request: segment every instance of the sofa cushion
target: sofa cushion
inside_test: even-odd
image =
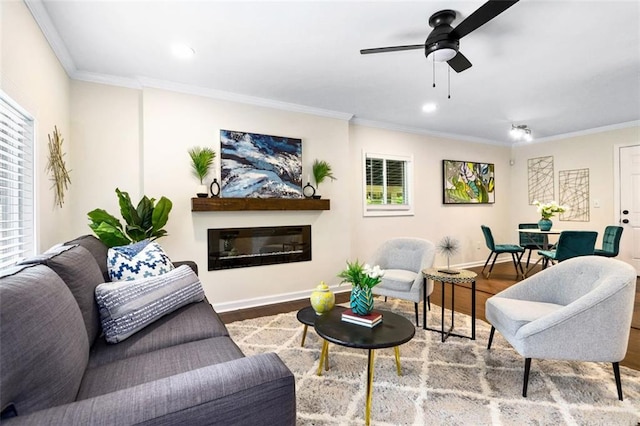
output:
[[[95,259],[103,275],[103,282],[111,281],[110,280],[107,264],[107,259],[108,247],[103,242],[93,235],[86,234],[63,244],[66,245],[79,245],[88,250]]]
[[[193,341],[222,336],[228,336],[228,330],[206,299],[202,302],[194,303],[184,306],[152,323],[125,340],[115,345],[107,343],[104,338],[97,339],[90,352],[89,363],[89,369],[108,363],[172,346]]]
[[[131,280],[161,275],[167,273],[174,268],[169,257],[157,243],[146,240],[123,246],[113,247],[108,250],[107,264],[111,281],[116,281]]]
[[[233,341],[227,335],[178,345],[125,359],[86,370],[78,395],[78,400],[86,399],[138,385],[207,366],[225,362],[244,357],[241,351]]]
[[[43,265],[35,265],[2,272],[0,279],[0,390],[0,407],[3,411],[12,402],[19,416],[25,414],[74,401],[88,360],[89,346],[86,330],[80,310],[71,292],[59,276],[51,269]]]
[[[124,281],[100,284],[95,290],[96,298],[99,308],[103,331],[107,342],[112,343],[120,342],[165,315],[177,309],[190,303],[202,301],[204,297],[204,292],[198,278],[189,266],[184,265],[163,275],[131,281]]]
[[[77,246],[64,246],[56,247],[44,253],[25,260],[22,262],[41,263],[54,270],[62,279],[71,291],[79,307],[82,314],[90,345],[94,342],[101,331],[97,306],[94,295],[97,285],[103,283],[103,276],[93,256],[84,247]]]

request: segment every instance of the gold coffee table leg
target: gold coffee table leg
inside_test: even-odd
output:
[[[397,347],[394,347],[397,372],[398,376],[402,376],[400,360],[400,355],[399,346],[395,346]]]
[[[317,375],[320,376],[322,375],[322,367],[326,357],[328,349],[328,342],[327,340],[323,340],[323,344],[320,356],[318,369],[317,370]]]
[[[370,414],[371,408],[373,387],[374,367],[374,349],[369,349],[368,360],[368,378],[366,392],[365,422],[367,426],[370,424]]]
[[[301,347],[304,347],[304,345],[307,333],[308,326],[305,324],[304,326],[302,338],[301,345]]]

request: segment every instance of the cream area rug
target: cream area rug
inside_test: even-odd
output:
[[[523,380],[524,359],[496,332],[491,350],[486,349],[490,326],[479,319],[476,323],[476,341],[453,337],[442,343],[438,333],[417,328],[414,339],[400,347],[402,376],[397,375],[393,349],[376,350],[371,425],[640,425],[640,371],[621,367],[624,401],[618,401],[611,363],[589,363],[542,360],[532,360],[527,399],[521,396]],[[321,376],[316,375],[322,342],[310,326],[304,347],[300,347],[303,327],[296,319],[295,312],[227,324],[230,334],[246,355],[275,351],[296,376],[297,425],[364,425],[367,358],[367,351],[329,344],[330,369]],[[397,312],[414,322],[413,303],[395,300],[376,299],[376,308]],[[455,313],[456,332],[470,336],[471,317]],[[428,314],[429,327],[440,326],[440,308],[432,303],[432,310]],[[445,311],[445,318],[450,319],[450,312]]]

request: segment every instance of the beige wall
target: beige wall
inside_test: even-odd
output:
[[[515,146],[512,153],[515,164],[512,168],[513,183],[514,187],[510,215],[514,238],[517,237],[517,224],[521,222],[534,222],[539,219],[535,206],[528,205],[527,183],[528,179],[527,167],[528,159],[553,155],[554,163],[554,183],[555,199],[559,202],[558,172],[562,170],[589,169],[590,218],[588,222],[560,221],[558,216],[553,218],[554,225],[562,229],[594,230],[599,232],[597,245],[601,245],[603,230],[607,225],[618,224],[615,208],[614,179],[615,166],[614,161],[614,146],[619,145],[640,144],[640,128],[636,126],[614,130],[610,130],[539,143]],[[593,206],[595,201],[599,201],[600,207]]]
[[[347,191],[341,191],[338,182],[348,183],[348,121],[340,120],[222,101],[196,96],[154,89],[134,90],[75,81],[72,85],[71,105],[74,140],[83,141],[78,155],[96,160],[83,165],[81,173],[85,180],[76,189],[79,201],[72,236],[88,232],[85,213],[98,206],[117,215],[118,209],[114,188],[127,189],[136,202],[142,194],[158,199],[164,195],[174,203],[167,228],[169,235],[160,241],[173,260],[190,259],[197,262],[207,297],[219,310],[280,300],[304,297],[321,280],[337,285],[336,273],[349,256],[349,196]],[[303,176],[307,175],[314,158],[325,159],[331,163],[339,180],[323,187],[324,196],[331,199],[332,210],[321,212],[191,212],[191,199],[195,194],[198,181],[192,175],[187,150],[194,146],[210,146],[219,153],[220,129],[237,130],[299,138],[303,139]],[[313,260],[309,262],[207,272],[206,233],[208,228],[260,226],[297,225],[312,224]],[[220,170],[217,157],[216,172]]]
[[[69,79],[48,44],[24,3],[15,1],[0,1],[0,29],[1,37],[0,84],[3,91],[29,113],[35,119],[35,154],[36,176],[35,180],[37,249],[44,250],[68,235],[71,213],[74,203],[74,185],[82,178],[74,169],[74,142],[70,136],[69,115]],[[56,125],[64,138],[63,147],[67,168],[72,170],[70,174],[71,186],[65,196],[65,203],[61,209],[54,205],[54,196],[48,176],[45,172],[48,152],[48,134],[52,134]]]
[[[444,236],[451,236],[459,240],[461,247],[460,253],[450,260],[452,264],[461,265],[476,264],[487,259],[488,254],[480,228],[481,223],[490,226],[497,240],[505,239],[509,232],[508,222],[510,191],[509,147],[474,143],[436,137],[406,133],[356,125],[350,127],[350,159],[352,166],[351,184],[349,190],[351,194],[352,255],[361,259],[367,259],[383,241],[391,237],[402,236],[424,238],[436,243]],[[364,185],[362,181],[362,150],[385,154],[413,155],[414,164],[414,187],[415,207],[414,216],[380,217],[363,217],[362,197]],[[494,204],[480,205],[442,205],[442,163],[443,159],[495,163],[496,200]],[[446,265],[446,258],[437,255],[435,264]]]
[[[99,207],[115,214],[119,209],[115,188],[128,192],[132,199],[139,200],[142,194],[141,140],[140,107],[141,91],[99,84],[72,81],[70,93],[71,137],[77,142],[74,147],[73,173],[80,177],[74,182],[73,189],[76,196],[72,216],[71,236],[89,233],[87,212]]]

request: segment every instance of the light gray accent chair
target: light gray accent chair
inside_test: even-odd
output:
[[[633,312],[636,282],[636,272],[633,267],[621,261],[595,256],[584,256],[566,260],[553,267],[542,271],[489,298],[486,302],[485,316],[492,326],[487,349],[490,349],[496,328],[525,360],[523,396],[527,395],[528,377],[532,358],[601,362],[612,362],[619,400],[623,401],[619,367],[619,363],[626,355]]]
[[[415,306],[416,325],[419,326],[418,311],[418,305],[422,298],[422,289],[424,278],[422,273],[423,269],[432,267],[435,256],[435,247],[433,243],[425,239],[413,238],[396,238],[387,241],[381,245],[375,253],[370,265],[379,265],[385,272],[381,282],[372,289],[373,294],[388,297],[393,297],[414,302]],[[428,279],[427,288],[427,299],[433,290],[433,282]],[[429,302],[428,298],[425,303]]]

